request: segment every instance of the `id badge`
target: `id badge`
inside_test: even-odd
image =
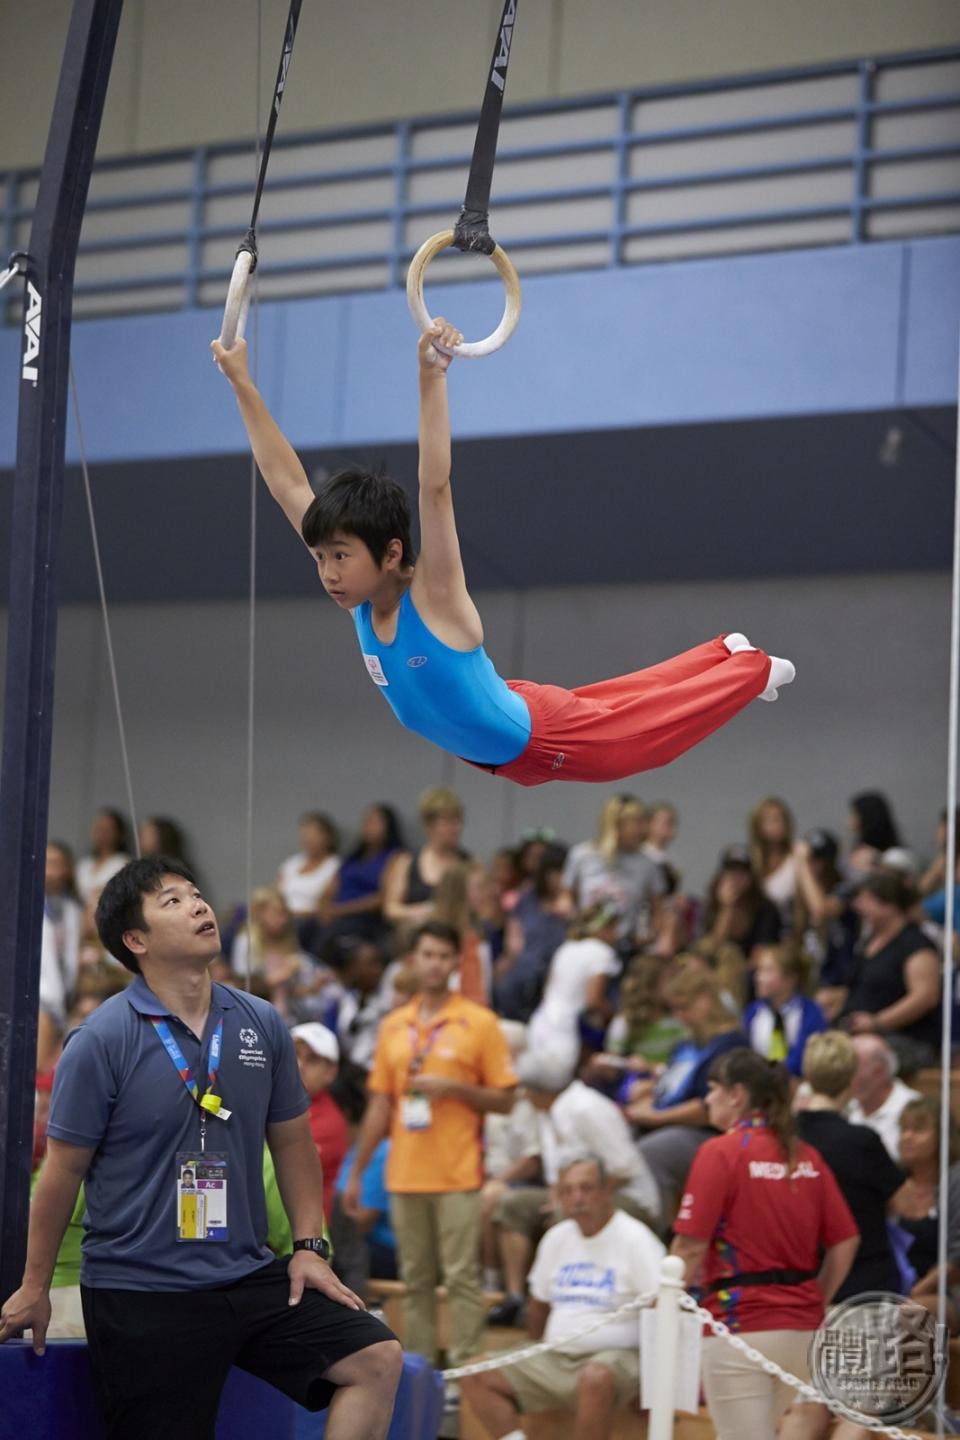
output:
[[[421,1094],[406,1094],[401,1101],[401,1117],[404,1128],[408,1131],[424,1131],[430,1128],[432,1121],[432,1111],[429,1097]]]
[[[227,1178],[228,1158],[226,1154],[214,1152],[178,1152],[176,1158],[177,1241],[225,1242],[228,1238],[227,1219]]]

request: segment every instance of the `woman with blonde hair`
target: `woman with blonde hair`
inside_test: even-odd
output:
[[[612,899],[622,911],[618,938],[621,948],[630,951],[650,938],[658,921],[658,901],[668,888],[660,866],[642,851],[647,832],[647,809],[637,797],[629,794],[619,794],[609,798],[601,808],[595,840],[581,842],[570,849],[564,870],[564,883],[576,911],[583,911],[600,899]]]
[[[668,969],[662,993],[672,1016],[685,1026],[689,1034],[675,1046],[665,1066],[650,1067],[647,1076],[629,1081],[624,1088],[625,1112],[630,1121],[644,1132],[638,1147],[657,1179],[662,1199],[662,1212],[666,1218],[679,1200],[690,1164],[701,1144],[713,1134],[705,1103],[710,1069],[717,1057],[731,1050],[749,1046],[739,1022],[726,1005],[717,977],[705,968],[699,957],[679,956]]]
[[[484,912],[488,915],[495,900],[492,881],[486,868],[481,861],[471,860],[456,863],[443,875],[434,892],[431,918],[452,926],[463,938],[458,976],[460,995],[482,1005],[489,1005],[492,976],[492,947],[484,924]]]
[[[823,1157],[836,1179],[860,1230],[861,1242],[852,1267],[834,1297],[838,1302],[873,1289],[898,1293],[902,1284],[887,1229],[887,1204],[903,1183],[903,1174],[891,1158],[878,1134],[867,1125],[851,1123],[845,1115],[859,1058],[850,1036],[834,1030],[810,1036],[802,1056],[802,1073],[812,1092],[796,1120],[797,1134]]]
[[[291,1024],[317,1017],[311,1013],[309,999],[332,978],[332,972],[318,965],[301,949],[294,918],[281,892],[275,887],[263,886],[254,890],[251,896],[249,924],[236,936],[231,955],[231,967],[236,974],[244,974],[248,961],[251,974],[262,978],[267,988],[267,997],[287,1022]]]
[[[785,801],[776,796],[766,796],[751,809],[748,821],[748,841],[753,869],[759,880],[765,895],[779,908],[785,928],[792,929],[794,921],[794,905],[797,887],[796,864],[793,852],[795,827],[793,815]]]
[[[425,841],[413,854],[401,853],[392,862],[385,878],[383,911],[386,918],[392,925],[402,925],[414,928],[432,918],[434,891],[448,869],[471,857],[460,845],[464,821],[463,802],[454,790],[436,785],[422,792],[418,801],[418,815],[426,837]]]

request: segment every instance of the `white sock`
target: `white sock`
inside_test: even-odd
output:
[[[779,657],[771,656],[771,667],[769,675],[767,688],[760,694],[758,698],[765,701],[772,702],[778,700],[778,688],[793,682],[796,674],[795,666],[787,659]]]
[[[526,1434],[522,1428],[515,1428],[507,1434],[500,1438],[503,1440],[527,1440]]]
[[[499,1291],[502,1287],[502,1273],[499,1269],[493,1268],[485,1268],[483,1274],[483,1288],[489,1291]]]
[[[739,632],[726,635],[723,642],[729,653],[733,654],[745,651],[755,651],[756,647],[751,644],[745,635]]]

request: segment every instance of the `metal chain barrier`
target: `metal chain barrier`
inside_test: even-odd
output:
[[[571,1336],[552,1342],[539,1342],[514,1351],[509,1351],[472,1364],[442,1371],[441,1376],[446,1381],[457,1380],[478,1374],[510,1367],[535,1356],[564,1348],[569,1344]],[[575,1338],[579,1339],[629,1314],[654,1305],[657,1299],[657,1292],[653,1291],[634,1298],[613,1312],[605,1312],[596,1320],[581,1330]]]
[[[679,1307],[702,1322],[718,1338],[723,1340],[742,1353],[766,1373],[782,1381],[805,1399],[825,1406],[834,1413],[848,1419],[855,1417],[811,1385],[790,1374],[716,1319],[686,1292],[679,1297]],[[569,1336],[557,1341],[536,1343],[515,1350],[493,1355],[484,1360],[440,1372],[443,1381],[454,1381],[478,1374],[506,1369],[539,1355],[563,1349],[571,1342]],[[657,1292],[649,1292],[635,1298],[613,1312],[605,1313],[578,1333],[578,1340],[631,1313],[655,1306],[658,1296]],[[915,1432],[907,1432],[895,1426],[886,1426],[872,1421],[867,1417],[856,1417],[858,1422],[874,1433],[889,1436],[893,1440],[921,1440]]]
[[[781,1380],[805,1399],[824,1405],[834,1413],[848,1419],[854,1419],[853,1412],[848,1412],[835,1401],[825,1396],[813,1386],[790,1374],[734,1333],[724,1324],[716,1319],[685,1292],[679,1299],[679,1305],[682,1310],[693,1315],[705,1324],[715,1336],[727,1342],[770,1375]],[[906,1432],[896,1426],[885,1426],[860,1416],[855,1419],[866,1428],[878,1434],[890,1436],[894,1440],[921,1440],[915,1432]]]

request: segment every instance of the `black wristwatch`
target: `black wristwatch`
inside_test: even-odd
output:
[[[294,1252],[306,1250],[318,1255],[325,1261],[329,1260],[332,1252],[330,1244],[326,1238],[320,1237],[313,1237],[295,1240],[292,1247]]]

